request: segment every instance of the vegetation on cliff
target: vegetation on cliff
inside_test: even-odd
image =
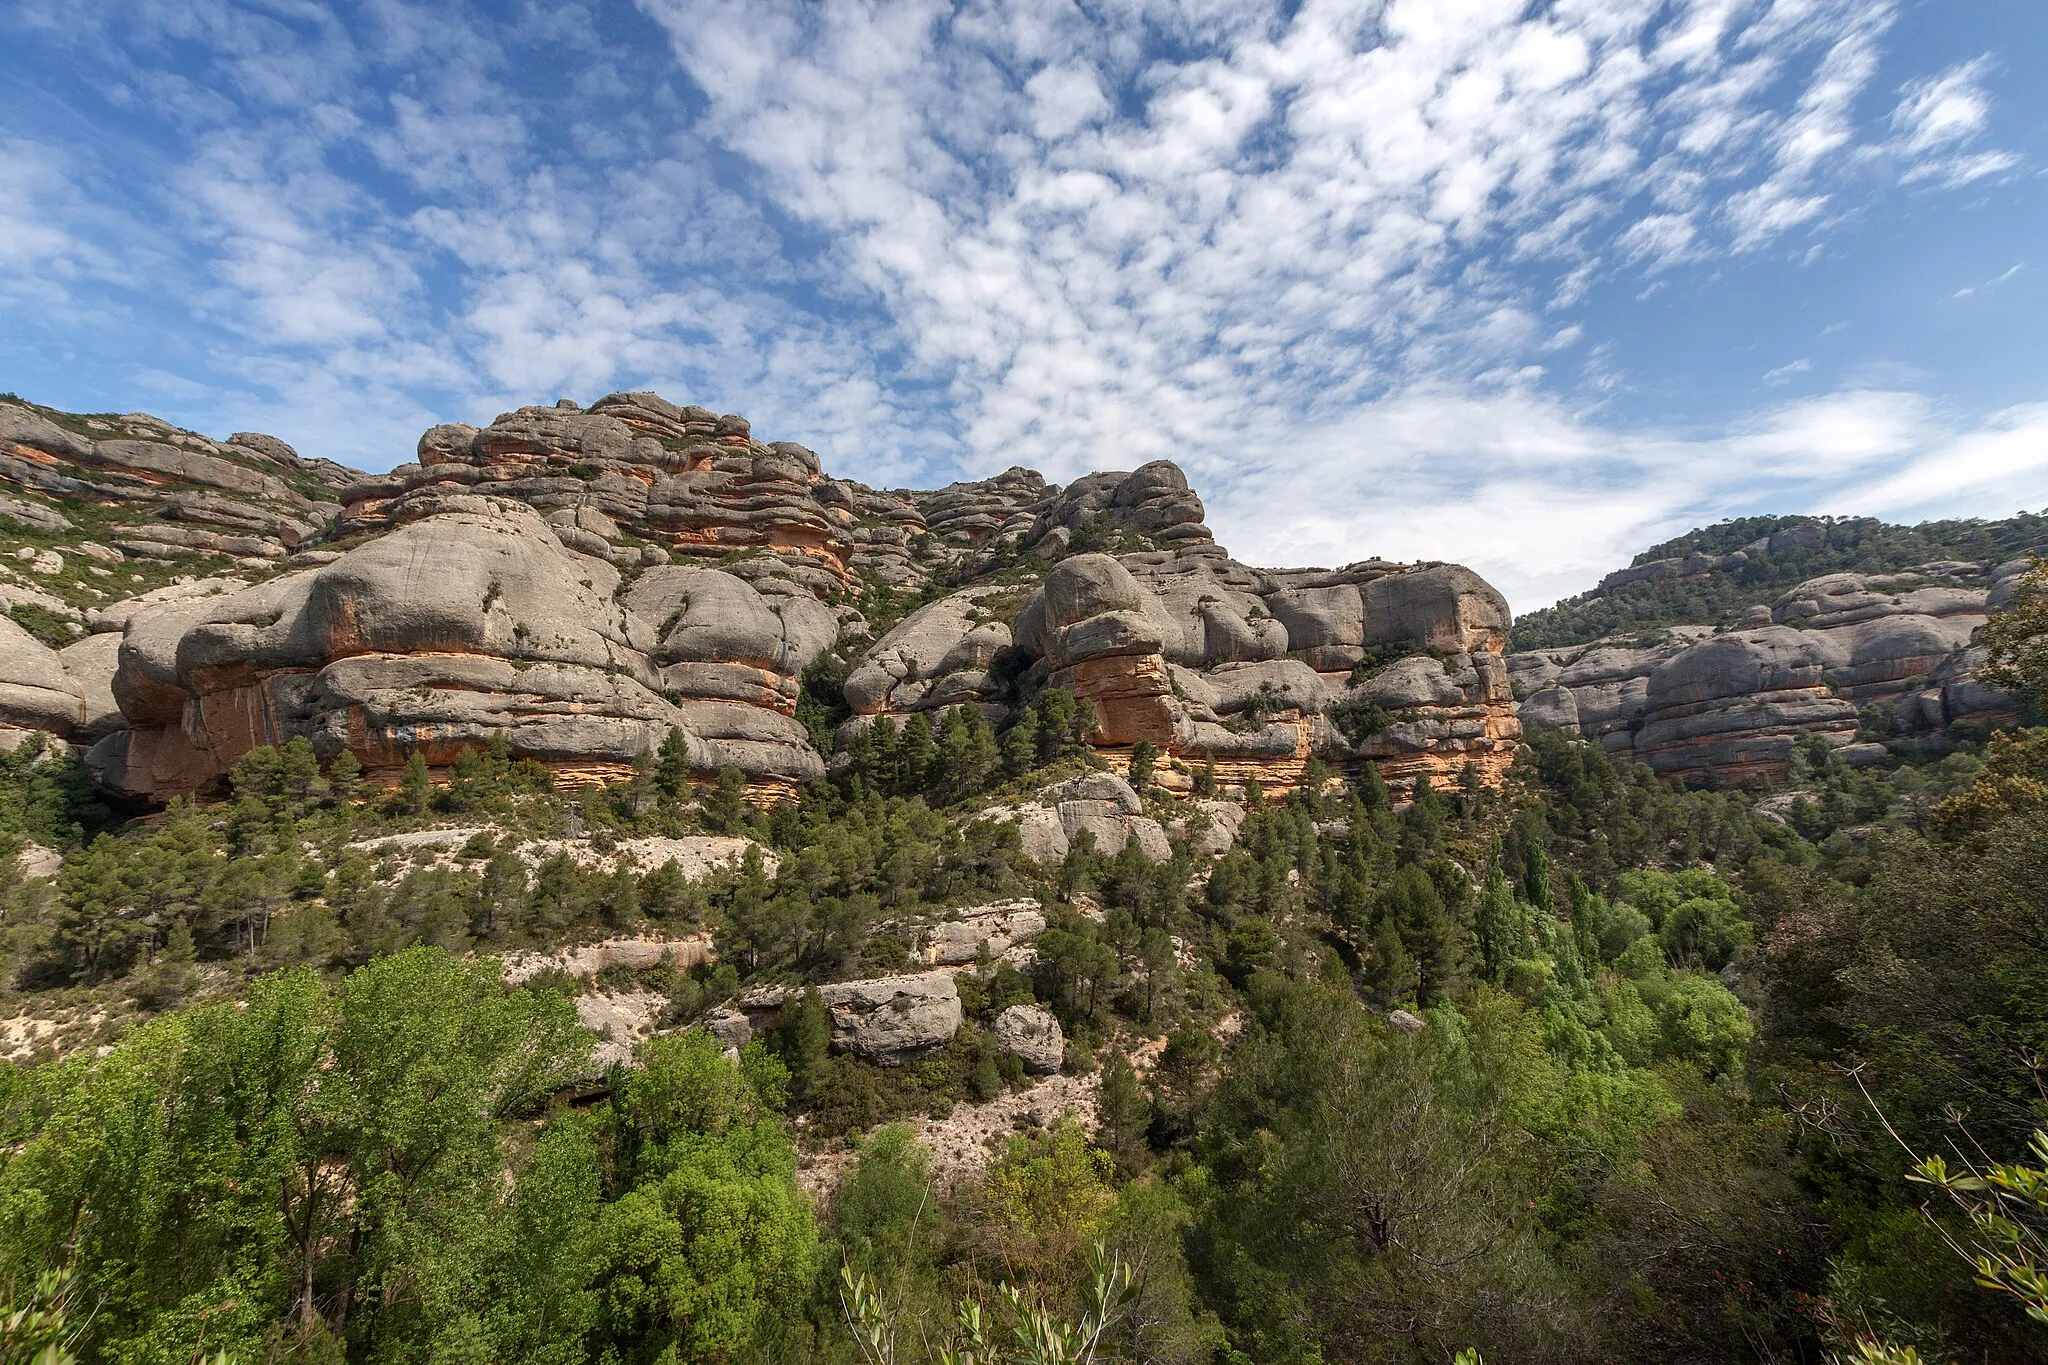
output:
[[[99,1046],[0,1071],[0,1277],[27,1304],[42,1271],[70,1275],[81,1360],[180,1360],[226,1348],[238,1359],[854,1360],[843,1274],[857,1276],[906,1358],[954,1333],[964,1297],[993,1333],[1084,1318],[1108,1256],[1132,1271],[1132,1294],[1103,1330],[1103,1358],[1168,1361],[1445,1360],[1463,1346],[1511,1360],[1808,1358],[1879,1338],[1932,1359],[2027,1360],[2044,1348],[2037,1328],[1948,1248],[1973,1226],[1909,1180],[1918,1157],[1966,1140],[1993,1160],[2020,1161],[2047,1118],[2032,1061],[2048,1043],[2038,940],[2048,829],[2039,731],[1893,773],[1841,769],[1820,744],[1800,750],[1793,796],[1677,789],[1554,732],[1533,735],[1507,789],[1429,790],[1398,811],[1378,784],[1260,799],[1221,858],[1076,849],[1047,867],[1020,857],[1013,828],[965,817],[1078,761],[1062,726],[1001,734],[913,720],[862,745],[834,781],[765,812],[715,783],[695,793],[654,755],[637,778],[576,796],[486,750],[441,789],[414,782],[367,800],[299,748],[244,759],[231,801],[93,838],[110,819],[59,764],[16,755],[5,772],[7,833],[73,850],[62,874],[4,892],[16,1004],[69,1000],[103,1014]],[[925,1062],[885,1069],[832,1052],[803,995],[732,1063],[702,1031],[641,1045],[636,1068],[598,1073],[559,973],[507,988],[484,953],[615,929],[710,927],[719,963],[641,973],[684,1023],[757,981],[828,981],[899,968],[913,947],[895,928],[916,908],[998,895],[1036,897],[1050,920],[1032,963],[969,970],[959,1037]],[[1092,1128],[1048,1114],[969,1181],[939,1185],[910,1129],[875,1125],[976,1103],[1030,1083],[990,1039],[994,1016],[1020,1000],[1051,1010],[1102,1095]],[[485,817],[502,832],[746,831],[777,855],[698,882],[551,861],[530,869],[499,847],[401,869],[349,845],[446,814]],[[817,1220],[794,1180],[799,1150],[868,1132]]]
[[[1933,521],[1907,526],[1869,518],[1782,517],[1764,516],[1731,519],[1654,546],[1633,557],[1631,571],[1668,563],[1670,572],[1632,578],[1627,570],[1585,593],[1516,618],[1510,646],[1517,650],[1560,648],[1612,636],[1682,624],[1732,626],[1752,607],[1767,606],[1798,583],[1826,574],[1890,572],[1945,561],[1996,564],[2048,550],[2048,515],[2024,513],[2000,520]],[[1739,554],[1743,562],[1712,564]]]

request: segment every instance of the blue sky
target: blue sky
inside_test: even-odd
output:
[[[72,410],[149,410],[212,434],[255,428],[371,470],[406,460],[426,425],[633,387],[748,415],[763,438],[805,441],[842,475],[921,487],[1026,463],[1057,479],[1168,456],[1189,470],[1223,542],[1254,563],[1440,558],[1472,563],[1525,610],[1587,586],[1643,545],[1699,523],[1754,511],[1993,516],[2048,505],[2048,4],[1885,0],[1353,0],[970,4],[696,0],[508,5],[4,0],[0,22],[12,79],[0,88],[0,388]]]

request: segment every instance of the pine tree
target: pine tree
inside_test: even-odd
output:
[[[1488,860],[1486,877],[1479,904],[1475,929],[1483,968],[1489,977],[1496,977],[1507,964],[1526,955],[1528,951],[1527,930],[1510,886],[1499,865],[1499,855],[1497,847]]]
[[[415,750],[402,769],[397,791],[397,807],[403,813],[417,815],[426,811],[431,793],[429,770],[422,753]]]
[[[711,791],[700,799],[700,811],[706,826],[716,833],[733,834],[742,832],[749,822],[750,808],[746,800],[746,783],[744,775],[735,767],[728,766],[719,771]]]
[[[1412,1001],[1418,992],[1420,981],[1415,962],[1404,946],[1391,914],[1381,918],[1375,931],[1365,975],[1374,995],[1383,1005],[1392,1006]]]
[[[1011,776],[1020,776],[1030,771],[1035,764],[1038,752],[1038,727],[1036,713],[1027,709],[1001,736],[1000,747],[1004,771]]]
[[[1129,781],[1133,789],[1143,796],[1150,784],[1154,766],[1158,757],[1158,748],[1148,740],[1141,739],[1134,746],[1130,757],[1129,770]]]
[[[1522,876],[1523,898],[1536,909],[1540,917],[1547,921],[1555,918],[1554,892],[1551,883],[1551,862],[1542,841],[1533,839],[1525,845]]]
[[[1121,1169],[1134,1173],[1144,1157],[1144,1135],[1151,1119],[1151,1103],[1141,1086],[1128,1058],[1120,1048],[1111,1045],[1102,1067],[1099,1112],[1098,1143],[1116,1159]]]
[[[672,728],[659,747],[654,779],[657,790],[670,800],[679,800],[689,792],[690,763],[687,740],[681,730]]]
[[[780,1009],[774,1045],[790,1073],[792,1097],[800,1103],[808,1101],[825,1073],[831,1039],[831,1017],[816,986],[808,984],[800,994],[788,1000]]]
[[[351,750],[343,748],[329,764],[329,783],[331,792],[337,800],[345,802],[353,800],[360,789],[362,765]]]

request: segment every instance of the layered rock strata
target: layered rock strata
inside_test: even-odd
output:
[[[843,690],[855,722],[969,705],[1000,722],[1045,687],[1068,687],[1095,707],[1094,743],[1117,764],[1142,740],[1166,754],[1160,785],[1184,791],[1204,766],[1224,785],[1292,786],[1315,758],[1343,771],[1377,763],[1396,782],[1500,771],[1517,733],[1499,655],[1508,614],[1498,595],[1464,569],[1367,561],[1338,570],[1254,570],[1215,546],[1199,499],[1169,461],[1090,475],[1062,488],[1023,468],[930,492],[877,490],[827,476],[804,446],[756,441],[745,420],[643,394],[612,394],[592,404],[520,408],[481,428],[446,424],[420,438],[417,462],[378,476],[356,476],[253,433],[217,443],[137,417],[102,421],[0,404],[0,473],[21,490],[0,512],[44,535],[96,499],[138,508],[161,544],[185,553],[199,535],[273,574],[194,582],[92,607],[22,596],[87,637],[60,653],[10,625],[0,669],[0,723],[92,745],[91,767],[109,789],[153,801],[210,790],[248,748],[304,736],[325,759],[348,749],[377,777],[420,755],[437,767],[496,737],[575,781],[615,778],[677,731],[697,772],[736,767],[765,795],[822,775],[826,760],[795,716],[805,667],[831,649],[856,649]],[[1164,858],[1165,831],[1116,793],[1063,794],[1009,813],[1041,856],[1060,856],[1084,830],[1109,852],[1131,841]],[[928,590],[933,580],[965,583],[864,643],[863,581]],[[65,558],[37,543],[3,586]]]
[[[337,529],[342,536],[381,532],[428,514],[449,494],[475,493],[524,503],[544,514],[578,553],[622,564],[655,563],[677,554],[713,560],[754,551],[785,559],[790,569],[844,585],[849,574],[858,501],[847,486],[824,478],[816,454],[793,442],[757,442],[745,418],[671,403],[651,393],[614,393],[584,409],[567,400],[503,414],[484,429],[453,423],[430,428],[418,442],[418,461],[357,482],[343,491],[347,506]]]
[[[333,499],[338,486],[361,475],[330,462],[302,460],[287,443],[260,433],[239,433],[219,443],[145,414],[78,416],[0,398],[0,480],[27,496],[7,496],[0,514],[46,530],[69,531],[72,520],[41,498],[110,509],[105,535],[114,558],[169,558],[196,552],[278,561],[322,534],[340,509]]]
[[[1957,720],[2003,725],[2015,719],[2013,700],[1973,680],[1983,652],[1971,644],[1974,633],[2009,595],[2026,563],[1992,566],[1946,562],[1892,574],[1833,574],[1798,584],[1734,632],[1682,626],[1645,638],[1616,638],[1568,650],[1539,650],[1511,655],[1508,662],[1523,716],[1595,739],[1611,752],[1629,754],[1664,774],[1716,773],[1723,778],[1782,777],[1795,744],[1809,734],[1847,746],[1864,726],[1864,708],[1882,708],[1891,750],[1926,746]]]
[[[788,785],[822,775],[822,762],[793,716],[796,672],[831,638],[830,612],[807,594],[772,596],[719,571],[665,565],[640,576],[625,593],[611,564],[570,549],[530,506],[499,499],[441,495],[420,517],[323,565],[226,595],[162,605],[128,623],[112,688],[129,726],[95,745],[89,761],[109,788],[155,799],[204,789],[249,748],[304,735],[324,758],[348,748],[373,772],[398,768],[416,751],[438,766],[496,736],[572,778],[615,778],[680,730],[700,771],[734,766],[760,781]]]
[[[1119,755],[1146,741],[1181,766],[1160,773],[1162,785],[1187,790],[1190,767],[1211,768],[1225,786],[1255,781],[1280,790],[1296,785],[1312,758],[1346,771],[1375,763],[1392,783],[1456,778],[1470,763],[1490,782],[1510,763],[1519,732],[1502,652],[1510,617],[1504,599],[1475,575],[1455,566],[1365,562],[1337,570],[1258,570],[1238,563],[1218,547],[1193,539],[1180,548],[1120,554],[1078,554],[1056,563],[1019,610],[1013,627],[969,608],[965,593],[925,608],[878,644],[848,684],[848,704],[869,715],[966,702],[988,705],[1008,684],[993,668],[1001,653],[1034,684],[1068,688],[1095,707],[1094,743]],[[985,608],[1000,590],[982,589],[971,605]]]

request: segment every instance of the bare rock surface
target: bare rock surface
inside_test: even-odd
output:
[[[611,967],[635,971],[649,970],[665,965],[681,971],[716,959],[709,934],[697,934],[680,938],[640,937],[618,937],[561,949],[552,953],[514,952],[503,955],[504,979],[509,985],[518,985],[555,969],[575,978],[591,977]]]
[[[881,1065],[900,1065],[929,1055],[949,1043],[965,1018],[952,971],[936,971],[828,984],[818,989],[831,1018],[833,1048]],[[751,992],[735,1002],[737,1008],[706,1024],[723,1039],[733,1026],[732,1013],[744,1015],[755,1035],[771,1027],[793,993],[789,988],[777,987]]]
[[[631,1062],[637,1045],[654,1036],[668,1003],[666,995],[651,991],[595,992],[577,996],[575,1003],[580,1025],[598,1036],[592,1051],[592,1062],[598,1070]]]
[[[1036,900],[1020,899],[960,909],[928,930],[925,937],[926,958],[935,966],[960,966],[975,962],[984,948],[994,957],[1006,957],[1036,939],[1048,927],[1044,911]]]
[[[1057,1019],[1039,1005],[1011,1005],[1000,1013],[994,1023],[993,1032],[997,1041],[1005,1050],[1018,1057],[1028,1071],[1039,1075],[1058,1071],[1064,1059],[1065,1039]]]
[[[687,880],[698,881],[716,872],[737,870],[750,850],[757,850],[764,873],[772,878],[779,869],[779,856],[753,840],[737,836],[646,837],[620,841],[609,851],[602,851],[586,839],[518,839],[499,827],[484,825],[421,830],[379,836],[349,844],[351,850],[372,854],[394,852],[410,854],[431,850],[438,865],[451,865],[469,840],[482,834],[507,847],[530,869],[556,856],[566,856],[587,867],[609,871],[624,866],[644,875],[673,861]]]
[[[1009,1138],[1027,1130],[1048,1128],[1066,1116],[1090,1131],[1096,1124],[1100,1103],[1099,1075],[1073,1076],[1047,1075],[1021,1091],[1008,1091],[983,1104],[958,1103],[944,1119],[923,1116],[907,1120],[916,1139],[930,1151],[930,1170],[940,1189],[950,1189],[979,1175],[1002,1151]],[[829,1201],[851,1157],[846,1151],[835,1151],[807,1156],[800,1165],[797,1180],[819,1201]]]
[[[338,508],[331,500],[337,485],[362,476],[328,461],[305,461],[283,441],[256,433],[238,433],[221,443],[143,413],[81,417],[7,398],[0,400],[0,482],[12,487],[0,501],[0,516],[45,531],[69,531],[74,520],[52,503],[67,501],[116,509],[107,536],[116,547],[136,546],[143,557],[172,556],[190,552],[273,559],[325,531]]]
[[[1841,746],[1856,740],[1864,708],[1877,707],[1891,716],[1900,746],[1928,742],[1957,720],[2010,724],[2016,709],[2012,699],[1974,682],[1973,671],[1982,661],[1970,642],[2004,587],[2022,567],[1946,563],[1891,574],[1831,574],[1800,583],[1777,598],[1760,624],[1718,633],[1707,627],[1682,626],[1563,649],[1537,649],[1511,655],[1508,664],[1522,716],[1586,736],[1670,775],[1712,771],[1725,778],[1784,775],[1794,745],[1811,734]],[[1870,763],[1880,751],[1858,745],[1852,761]]]

